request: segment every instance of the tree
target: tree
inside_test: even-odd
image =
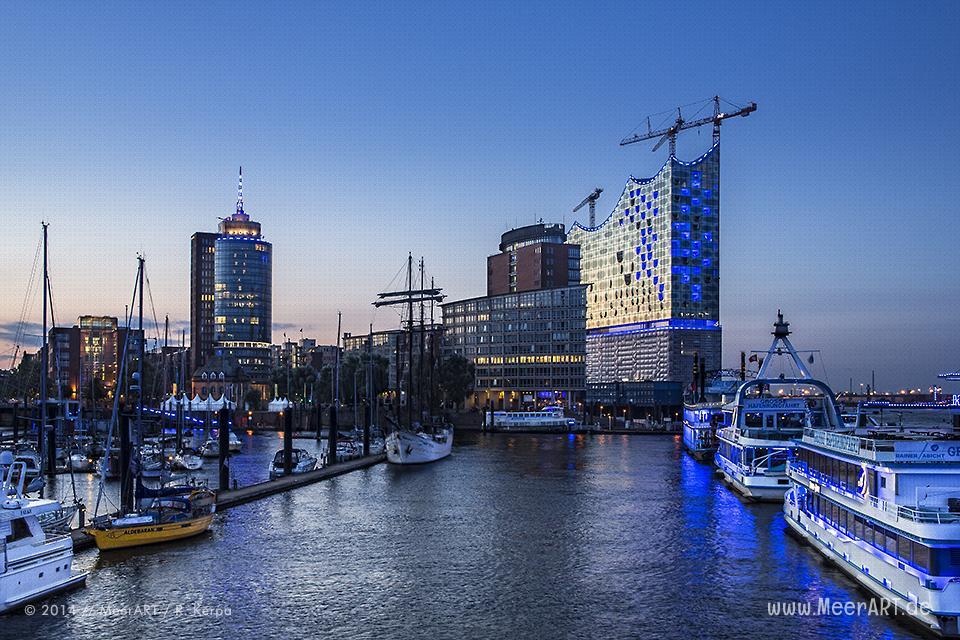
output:
[[[455,408],[459,407],[467,396],[474,389],[475,368],[473,363],[460,355],[452,355],[442,360],[439,369],[439,386],[444,395],[446,401],[452,403]]]
[[[250,411],[261,411],[262,400],[260,392],[255,389],[250,389],[244,394],[243,401],[243,406]]]

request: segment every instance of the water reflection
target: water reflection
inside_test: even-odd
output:
[[[100,633],[107,626],[117,635],[207,637],[292,634],[358,638],[463,638],[564,637],[739,638],[771,635],[801,639],[827,637],[912,638],[912,630],[884,617],[768,618],[767,601],[863,600],[852,583],[786,534],[778,505],[745,505],[716,480],[711,467],[681,455],[677,439],[663,436],[527,436],[459,433],[453,457],[433,465],[403,468],[382,465],[233,509],[217,516],[209,534],[190,541],[99,556],[93,551],[79,553],[78,563],[93,570],[86,589],[54,599],[78,608],[104,605],[118,608],[140,602],[173,605],[199,602],[232,606],[229,618],[194,615],[137,618],[120,614],[32,619],[21,616],[3,619],[4,628],[39,637]],[[278,438],[244,437],[249,475],[263,474]]]

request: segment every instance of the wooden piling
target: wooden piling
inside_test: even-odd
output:
[[[219,489],[223,491],[229,488],[229,436],[230,410],[227,406],[223,406],[218,414],[218,451]]]
[[[293,432],[292,428],[293,422],[292,407],[289,406],[284,409],[283,450],[283,466],[285,476],[289,477],[292,472],[292,458]]]

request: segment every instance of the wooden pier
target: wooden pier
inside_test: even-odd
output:
[[[354,471],[377,465],[386,461],[386,454],[381,454],[356,458],[324,467],[307,473],[286,476],[276,479],[242,487],[218,492],[216,506],[218,512],[293,489],[325,480]],[[93,538],[77,528],[71,531],[75,552],[95,546]]]
[[[382,463],[387,459],[385,453],[373,456],[361,457],[331,465],[306,473],[281,477],[277,479],[243,487],[217,492],[217,512],[249,502],[257,500],[298,487],[314,483]]]

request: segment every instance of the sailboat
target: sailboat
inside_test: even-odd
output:
[[[385,438],[385,447],[388,462],[401,465],[422,464],[439,460],[451,455],[453,436],[453,426],[448,424],[425,425],[413,419],[414,394],[413,383],[413,349],[414,327],[413,307],[416,302],[420,305],[421,381],[422,374],[424,331],[423,302],[441,302],[444,297],[440,289],[433,287],[425,288],[423,281],[423,260],[420,264],[421,280],[420,289],[414,289],[411,253],[408,257],[407,291],[380,293],[378,302],[373,303],[376,307],[405,304],[408,308],[408,330],[407,391],[406,395],[407,423],[402,426],[398,410],[396,428]],[[417,398],[422,418],[424,404],[422,394]],[[400,382],[398,370],[398,387]]]
[[[104,550],[133,547],[177,540],[203,533],[210,527],[215,510],[216,493],[203,486],[191,484],[167,487],[148,488],[142,483],[143,467],[139,447],[131,447],[135,457],[130,466],[133,471],[135,490],[131,497],[128,485],[121,487],[121,511],[117,514],[96,516],[84,531],[93,537],[99,549]],[[137,397],[136,434],[142,436],[142,400],[141,387],[144,340],[138,340],[140,370],[133,375],[134,383],[130,385],[130,392]],[[144,258],[139,257],[138,282],[140,309],[139,329],[143,336]],[[116,400],[107,447],[109,451],[113,425],[117,423],[119,405]],[[119,378],[122,378],[126,362],[130,331],[128,330]],[[102,479],[99,493],[103,494],[104,487]]]

